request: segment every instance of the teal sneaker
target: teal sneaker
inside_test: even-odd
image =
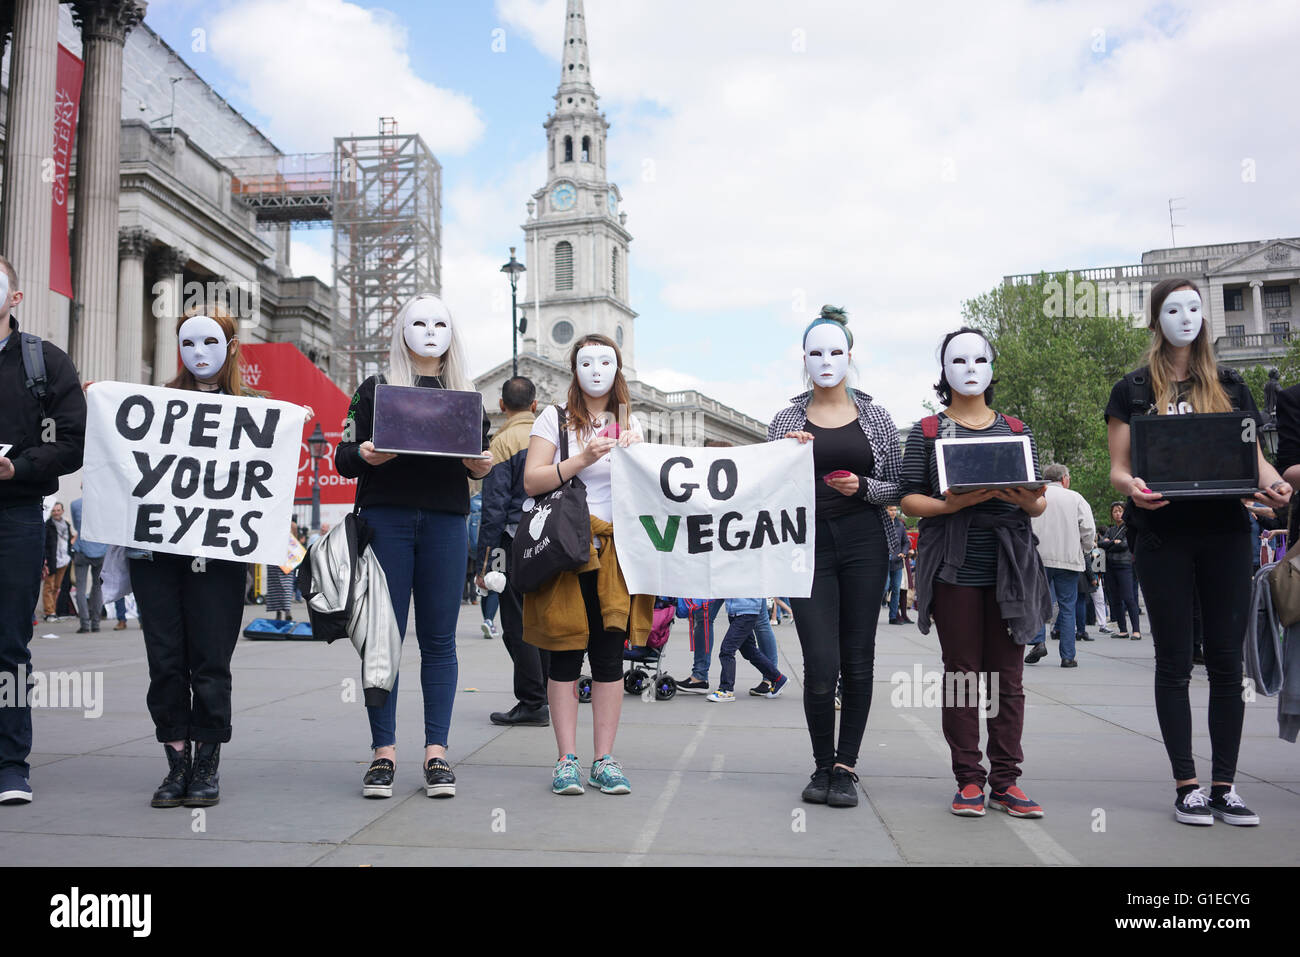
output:
[[[593,763],[588,784],[599,787],[602,793],[609,794],[629,794],[631,789],[630,785],[618,761],[608,754]]]
[[[556,762],[552,788],[553,793],[559,795],[580,795],[585,792],[581,782],[581,766],[576,755],[568,754]]]

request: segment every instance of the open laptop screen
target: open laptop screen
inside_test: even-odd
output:
[[[1255,419],[1252,413],[1226,413],[1149,416],[1134,416],[1130,423],[1133,474],[1141,476],[1150,489],[1161,492],[1201,490],[1224,494],[1236,492],[1253,493],[1258,487],[1258,468]]]
[[[373,441],[376,451],[458,457],[480,457],[483,453],[483,411],[481,393],[381,384],[376,386]]]

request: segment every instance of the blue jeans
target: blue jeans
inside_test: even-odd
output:
[[[30,644],[33,634],[33,611],[41,591],[41,571],[44,558],[45,529],[40,504],[0,507],[0,671],[12,681],[11,690],[17,690],[19,678],[30,689]],[[0,772],[16,772],[27,778],[31,772],[27,760],[32,744],[31,707],[0,702]]]
[[[492,621],[497,616],[500,600],[499,593],[489,590],[486,595],[481,598],[480,604],[482,615],[484,621]]]
[[[722,599],[709,599],[707,603],[707,613],[704,605],[699,606],[691,613],[690,624],[694,645],[694,659],[692,667],[692,678],[702,681],[707,681],[709,672],[713,641],[713,623],[724,603]]]
[[[891,621],[896,620],[899,616],[900,592],[904,569],[901,563],[895,567],[891,564],[887,576],[885,593],[889,603],[889,617]]]
[[[778,650],[773,630],[766,612],[759,614],[755,627],[755,636],[760,652],[779,668]]]
[[[374,531],[373,550],[385,573],[399,629],[404,640],[412,598],[421,659],[420,674],[424,704],[425,744],[446,746],[458,674],[455,632],[461,601],[467,540],[465,516],[420,508],[381,505],[364,507],[360,515]],[[395,745],[397,680],[384,706],[367,708],[372,734],[372,749]]]
[[[718,691],[734,691],[735,679],[735,656],[737,651],[760,671],[764,679],[775,683],[780,677],[780,673],[772,661],[759,650],[754,635],[755,626],[758,616],[754,615],[729,616],[730,625],[719,651],[720,673]]]
[[[1046,572],[1054,599],[1058,608],[1056,627],[1060,636],[1060,655],[1062,660],[1073,660],[1075,656],[1075,610],[1078,597],[1079,571],[1047,567]],[[1032,644],[1042,643],[1046,638],[1046,626],[1035,637]]]

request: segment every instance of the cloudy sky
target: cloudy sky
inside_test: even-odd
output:
[[[638,324],[636,365],[642,378],[662,388],[696,387],[765,420],[800,388],[799,331],[824,302],[849,309],[859,384],[903,422],[924,413],[941,334],[958,324],[961,304],[1012,273],[1137,262],[1142,251],[1171,245],[1167,200],[1182,196],[1178,246],[1300,235],[1300,5],[1291,0],[1216,2],[863,2],[846,0],[586,0],[592,78],[609,119],[609,175],[621,188],[632,234],[630,288]],[[498,269],[521,239],[526,201],[545,182],[543,123],[558,82],[564,0],[151,0],[147,21],[212,85],[286,152],[328,151],[335,135],[375,132],[379,115],[396,115],[402,132],[419,131],[443,165],[443,292],[467,333],[473,371],[482,371],[510,354],[508,287]],[[293,268],[330,280],[327,230],[295,235]],[[204,31],[205,50],[193,52],[195,29]]]

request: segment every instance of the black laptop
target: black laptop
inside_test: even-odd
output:
[[[1250,412],[1133,416],[1130,422],[1132,474],[1141,477],[1150,489],[1169,499],[1192,498],[1241,498],[1253,496],[1259,489],[1256,418]]]
[[[378,384],[375,393],[374,425],[372,442],[378,452],[469,458],[483,457],[483,409],[481,393]]]

